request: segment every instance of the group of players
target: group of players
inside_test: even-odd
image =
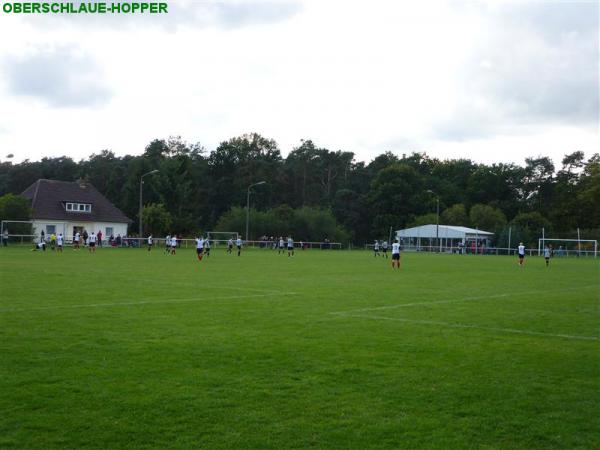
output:
[[[294,241],[292,237],[288,236],[285,241],[283,237],[279,237],[278,246],[278,254],[285,254],[286,248],[286,241],[287,243],[287,249],[288,257],[293,257],[294,255]],[[300,244],[302,248],[302,241]]]
[[[200,262],[204,256],[209,257],[211,248],[211,242],[208,237],[200,236],[195,238],[197,258]],[[286,250],[289,258],[294,256],[294,241],[292,237],[288,236],[285,241],[281,236],[278,244],[278,254],[285,254]],[[180,242],[176,235],[167,235],[165,238],[165,254],[175,255]],[[227,253],[231,254],[233,251],[233,247],[235,243],[237,250],[237,255],[240,257],[243,243],[242,237],[238,235],[237,239],[230,238],[227,242]],[[149,235],[147,239],[147,250],[151,251],[154,245],[154,239],[152,235]]]
[[[53,251],[56,247],[56,251],[62,253],[65,241],[61,232],[57,235],[52,234],[50,238],[50,247]],[[98,238],[95,232],[92,232],[88,237],[84,245],[87,245],[90,253],[95,253]],[[81,250],[82,235],[77,231],[73,237],[73,250]],[[38,243],[34,244],[32,251],[46,251],[46,241],[42,238]]]
[[[204,256],[210,257],[211,243],[208,237],[199,236],[195,240],[197,257],[200,262]],[[294,242],[291,236],[288,236],[286,241],[283,237],[279,237],[278,248],[278,254],[284,254],[287,248],[288,257],[294,257]],[[167,235],[165,239],[165,253],[175,255],[180,240],[174,235]],[[373,245],[374,257],[383,257],[388,258],[388,242],[375,240]],[[392,268],[400,269],[400,244],[397,239],[392,244]],[[241,256],[243,242],[240,235],[235,241],[231,237],[227,243],[227,253],[231,254],[233,251],[234,242],[237,249],[237,256]],[[51,247],[54,251],[55,244],[57,252],[63,252],[64,238],[61,232],[56,236],[52,235],[50,242]],[[93,232],[89,235],[86,243],[90,253],[94,253],[96,249],[97,235]],[[525,251],[525,247],[521,241],[517,249],[519,266],[524,268]],[[552,246],[546,245],[544,249],[544,256],[546,267],[549,267],[550,259],[553,255]],[[73,238],[73,250],[80,250],[80,246],[82,238],[79,232],[76,232]],[[43,239],[41,242],[35,244],[32,251],[46,251],[46,244]],[[154,247],[154,238],[150,234],[147,239],[147,248],[149,252]]]
[[[381,241],[375,240],[373,245],[374,257],[379,257],[379,256],[387,258],[388,245],[387,241]],[[400,245],[397,238],[392,245],[392,268],[400,269]],[[524,244],[520,242],[517,249],[518,259],[518,263],[520,267],[524,267],[525,253],[526,253]],[[546,267],[549,267],[550,259],[553,255],[553,250],[551,245],[546,245],[544,249],[544,258]]]
[[[374,252],[374,257],[383,257],[388,258],[388,242],[384,240],[380,242],[376,239],[373,246]],[[392,269],[396,268],[400,270],[400,244],[396,238],[392,244]]]
[[[546,244],[544,248],[544,255],[545,263],[546,267],[549,267],[551,257],[553,257],[554,253],[553,249],[551,245]],[[518,257],[519,261],[518,263],[521,268],[524,267],[525,252],[525,248],[524,244],[520,241],[518,248]]]
[[[383,257],[388,258],[388,242],[384,240],[382,241],[375,240],[373,245],[374,255],[376,257],[382,256]]]
[[[196,246],[197,260],[202,261],[203,256],[210,257],[211,243],[210,238],[201,236],[195,238]],[[165,238],[165,254],[175,255],[181,240],[175,235],[167,235]],[[242,246],[243,242],[240,235],[235,241],[231,237],[227,243],[228,248],[227,253],[231,254],[233,251],[234,242],[235,243],[237,250],[237,256],[241,255]],[[149,235],[147,239],[147,247],[148,251],[151,251],[154,245],[154,239],[152,235]]]

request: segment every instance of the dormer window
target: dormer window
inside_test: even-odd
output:
[[[91,212],[91,204],[77,203],[73,203],[69,202],[65,204],[66,211],[70,212],[89,213]]]

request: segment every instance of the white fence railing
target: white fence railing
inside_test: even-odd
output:
[[[404,252],[422,252],[471,255],[475,254],[482,255],[505,255],[516,256],[517,248],[489,247],[481,247],[475,248],[468,246],[461,247],[455,246],[413,246],[403,245],[400,249]],[[147,246],[147,239],[125,237],[121,238],[117,237],[113,241],[105,239],[98,243],[100,247],[126,247],[137,248]],[[302,242],[294,242],[295,249],[304,249],[339,250],[343,248],[341,243],[335,242]],[[554,249],[553,257],[597,257],[597,252],[593,249]],[[20,235],[10,234],[6,243],[4,236],[0,236],[0,242],[4,245],[25,244],[29,245],[34,242],[39,242],[41,236],[35,235]],[[278,242],[256,240],[254,241],[243,241],[243,247],[260,248],[266,250],[278,248]],[[195,240],[190,238],[178,239],[178,247],[183,248],[195,248]],[[227,240],[216,240],[211,242],[211,248],[227,248]],[[527,256],[539,256],[544,253],[535,248],[530,248],[525,250]],[[165,248],[165,238],[153,238],[154,246]],[[373,252],[374,244],[366,244],[364,248]],[[65,245],[72,246],[72,239],[66,239]],[[50,244],[50,238],[46,235],[45,241]],[[389,246],[387,252],[392,252]],[[283,248],[287,248],[286,241]]]
[[[131,247],[136,248],[143,247],[147,247],[147,238],[123,237],[118,237],[111,239],[103,239],[97,242],[99,247]],[[337,250],[342,249],[342,244],[337,242],[298,241],[300,242],[294,242],[294,249],[306,249]],[[7,244],[30,244],[34,242],[39,242],[41,238],[39,235],[23,235],[9,234]],[[247,247],[267,249],[278,249],[272,245],[279,244],[271,241],[266,241],[256,240],[254,241],[243,241],[243,246]],[[191,238],[184,238],[176,240],[179,248],[195,248],[196,244],[195,239]],[[227,248],[228,240],[210,240],[211,248]],[[155,247],[165,247],[166,238],[153,238],[153,243]],[[65,245],[69,246],[73,244],[72,237],[64,240]],[[45,236],[45,242],[50,245],[50,236]],[[4,237],[0,235],[0,240],[4,245]],[[284,241],[284,248],[287,249],[287,241]],[[82,238],[81,244],[85,245]],[[233,245],[236,245],[234,240]]]
[[[294,241],[294,249],[305,249],[338,250],[342,248],[342,244],[335,242]],[[254,240],[243,241],[243,247],[259,248],[267,250],[270,249],[277,249],[278,242]],[[121,238],[121,246],[127,247],[130,246],[132,247],[147,246],[147,238]],[[177,239],[178,247],[189,248],[195,248],[196,244],[195,239],[189,238]],[[211,248],[227,248],[228,240],[210,240]],[[165,247],[165,238],[153,238],[154,245],[160,247]],[[284,246],[287,250],[287,241],[285,241]],[[236,243],[234,239],[233,244],[235,248]]]
[[[416,246],[402,245],[401,250],[407,252],[422,252],[471,255],[477,254],[480,255],[511,255],[516,256],[517,252],[517,248],[489,247],[480,247],[476,248],[469,246],[439,246],[435,245],[425,246],[426,245]],[[597,252],[593,249],[554,249],[553,253],[553,257],[597,257]],[[543,253],[543,248],[541,251],[536,248],[526,249],[526,255],[531,256],[541,256]],[[373,251],[374,244],[366,244],[365,249]]]

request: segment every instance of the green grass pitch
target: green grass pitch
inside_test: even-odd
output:
[[[403,254],[401,271],[392,271],[389,261],[363,251],[298,251],[293,259],[269,250],[247,250],[239,258],[214,248],[211,257],[198,263],[193,250],[180,250],[176,256],[166,256],[162,250],[102,249],[95,254],[67,249],[63,254],[32,252],[27,248],[0,248],[0,448],[363,448],[600,449],[600,261],[555,258],[547,270],[542,258],[528,257],[522,270],[513,257]]]

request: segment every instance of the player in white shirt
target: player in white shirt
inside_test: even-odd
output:
[[[61,252],[62,254],[63,248],[63,243],[64,239],[61,232],[57,237],[57,252]]]
[[[519,262],[519,266],[523,267],[524,265],[525,251],[525,247],[522,242],[520,242],[518,248],[518,254]]]
[[[74,245],[74,249],[80,249],[80,242],[81,236],[79,232],[76,232],[73,241]]]
[[[376,240],[374,242],[374,248],[373,246],[374,251],[374,255],[375,257],[379,256],[379,242],[380,241]]]
[[[211,246],[210,243],[209,239],[207,236],[204,241],[204,253],[208,258],[210,255]]]
[[[172,236],[168,235],[165,238],[165,253],[168,254],[170,253],[171,241],[171,237]]]
[[[388,258],[387,249],[388,251],[388,243],[387,241],[383,241],[382,246],[382,252],[386,259]]]
[[[280,237],[279,239],[278,250],[278,254],[284,253],[285,252],[284,247],[285,243],[284,242],[283,237]]]
[[[41,241],[43,242],[35,243],[34,244],[34,248],[30,251],[37,251],[39,250],[46,251],[46,246],[45,242]]]
[[[395,267],[399,269],[400,269],[400,245],[399,243],[396,239],[392,245],[392,268],[394,269]]]
[[[204,244],[205,242],[203,238],[201,237],[199,237],[195,239],[196,243],[196,247],[197,255],[198,260],[201,261],[203,256],[204,248]]]
[[[171,253],[172,255],[176,254],[177,243],[177,239],[176,235],[173,235],[171,238]]]
[[[228,241],[227,245],[228,245],[227,253],[232,253],[233,244],[233,240],[231,237]]]
[[[237,256],[240,256],[241,252],[242,245],[242,241],[241,237],[238,237],[237,241],[236,239],[237,252]]]
[[[287,241],[287,245],[288,257],[293,256],[294,256],[294,242],[291,236],[288,236]]]
[[[92,232],[90,236],[88,238],[89,249],[90,253],[94,253],[96,248],[97,237],[95,233],[96,232]]]
[[[551,249],[547,244],[544,249],[544,255],[546,266],[547,267],[549,267],[549,265],[551,254]]]
[[[152,251],[151,250],[153,246],[153,238],[152,234],[150,234],[147,239],[148,251]]]

